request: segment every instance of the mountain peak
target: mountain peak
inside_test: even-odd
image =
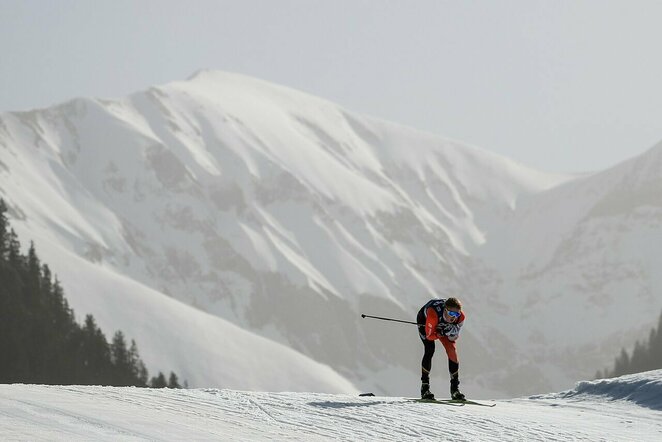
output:
[[[189,76],[185,81],[190,82],[222,82],[230,80],[236,81],[242,79],[245,81],[262,81],[256,78],[246,75],[215,69],[204,68],[206,69],[199,69]]]

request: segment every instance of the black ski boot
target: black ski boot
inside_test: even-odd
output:
[[[465,395],[459,391],[459,379],[455,378],[451,378],[451,386],[450,391],[451,395],[451,399],[456,400],[462,401],[466,400]]]
[[[430,390],[430,388],[429,383],[428,383],[423,382],[421,386],[421,399],[431,400],[435,400],[434,395]]]

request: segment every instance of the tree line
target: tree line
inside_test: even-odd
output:
[[[140,357],[137,346],[133,339],[129,346],[122,331],[117,331],[109,343],[91,315],[87,315],[82,326],[76,322],[74,312],[69,306],[60,282],[45,263],[41,263],[32,242],[26,255],[21,253],[21,245],[15,232],[10,226],[6,215],[7,209],[5,202],[0,198],[0,383],[27,383],[73,385],[97,385],[181,388],[177,375],[172,371],[168,380],[162,372],[149,380],[148,371]]]
[[[658,369],[662,369],[662,313],[658,322],[657,328],[653,327],[651,330],[647,341],[637,341],[630,355],[623,347],[620,354],[615,360],[613,370],[606,369],[602,371],[599,370],[596,374],[596,379],[612,377]]]

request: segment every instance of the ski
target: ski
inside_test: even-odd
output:
[[[443,399],[433,399],[411,398],[404,398],[407,402],[430,403],[442,404],[449,405],[458,406],[469,405],[473,405],[487,407],[495,407],[496,403],[489,404],[475,401],[471,400],[465,400]],[[373,397],[376,396],[372,393],[362,393],[358,396],[365,397]]]
[[[464,403],[460,403],[460,401],[444,400],[429,399],[415,398],[408,398],[407,400],[408,402],[429,403],[433,403],[454,406],[460,406],[460,407],[464,405]]]
[[[495,407],[497,404],[488,404],[474,401],[470,400],[464,400],[442,399],[430,399],[412,398],[408,398],[409,401],[417,402],[422,403],[433,403],[451,405],[461,406],[466,405],[472,405],[488,407]]]

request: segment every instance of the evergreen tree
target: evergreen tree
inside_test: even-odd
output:
[[[19,273],[7,262],[0,261],[0,383],[11,383],[20,381],[20,374],[27,369],[27,355],[22,340],[27,332],[27,326],[24,319],[27,315],[20,296],[23,286]]]
[[[7,232],[8,225],[8,221],[6,216],[7,208],[5,203],[3,199],[0,199],[0,261],[5,260],[6,256],[8,236],[8,230]]]
[[[662,313],[661,313],[656,331],[651,339],[650,346],[649,344],[652,358],[652,363],[653,367],[662,367]]]
[[[173,372],[170,372],[170,374],[168,384],[168,388],[178,389],[183,387],[180,386],[177,375]]]
[[[659,368],[662,368],[662,347],[658,347],[657,341],[660,333],[659,328],[653,328],[651,330],[646,348],[646,362],[647,370],[651,370]]]
[[[646,370],[645,366],[646,354],[645,346],[640,341],[636,341],[634,351],[633,349],[632,355],[628,369],[629,372],[640,372]]]
[[[625,348],[622,348],[621,355],[617,358],[615,362],[613,376],[620,376],[627,373],[629,366],[629,357]]]
[[[41,274],[40,281],[42,289],[42,293],[49,299],[53,296],[53,286],[52,275],[50,269],[47,264],[43,264],[41,268]]]
[[[644,348],[643,371],[647,371],[650,370],[655,369],[655,365],[654,356],[655,351],[653,347],[656,337],[656,330],[654,327],[650,332],[648,341]]]
[[[137,345],[134,339],[131,342],[131,346],[128,353],[129,359],[129,363],[130,373],[133,381],[132,385],[140,386],[142,387],[147,386],[148,374],[146,367],[142,361],[139,356]]]
[[[102,331],[98,328],[92,315],[87,315],[85,319],[84,327],[77,335],[77,357],[81,364],[77,367],[79,383],[87,385],[99,384],[106,385],[112,385],[112,380],[110,348]]]
[[[139,382],[138,386],[148,387],[148,380],[149,378],[148,371],[145,365],[142,361],[139,361],[138,368],[138,380]]]
[[[128,386],[133,385],[134,378],[133,375],[133,368],[130,354],[125,341],[124,335],[121,331],[117,331],[113,337],[111,345],[111,357],[114,367],[114,375],[113,384],[120,386]]]
[[[5,204],[0,198],[0,383],[94,384],[146,386],[149,378],[147,370],[139,355],[136,343],[132,340],[128,350],[123,332],[117,331],[110,345],[91,315],[87,315],[82,326],[76,322],[74,314],[67,302],[60,282],[53,275],[48,265],[40,262],[35,245],[31,242],[27,255],[21,255],[21,246],[16,234],[7,221]],[[165,377],[161,374],[154,381],[157,385],[166,386]],[[171,373],[171,384],[178,385],[176,374]]]
[[[18,268],[22,262],[22,257],[20,251],[20,243],[16,234],[12,228],[7,238],[6,247],[7,259],[11,265],[15,266],[15,269],[18,270]]]
[[[659,319],[657,327],[650,330],[648,342],[644,343],[637,340],[631,357],[629,357],[627,351],[623,348],[619,357],[615,359],[614,368],[612,372],[605,370],[604,377],[613,376],[618,376],[652,370],[662,368],[662,313]]]
[[[168,384],[164,375],[162,372],[159,372],[158,376],[152,378],[150,382],[150,387],[155,388],[165,388],[169,385]]]

